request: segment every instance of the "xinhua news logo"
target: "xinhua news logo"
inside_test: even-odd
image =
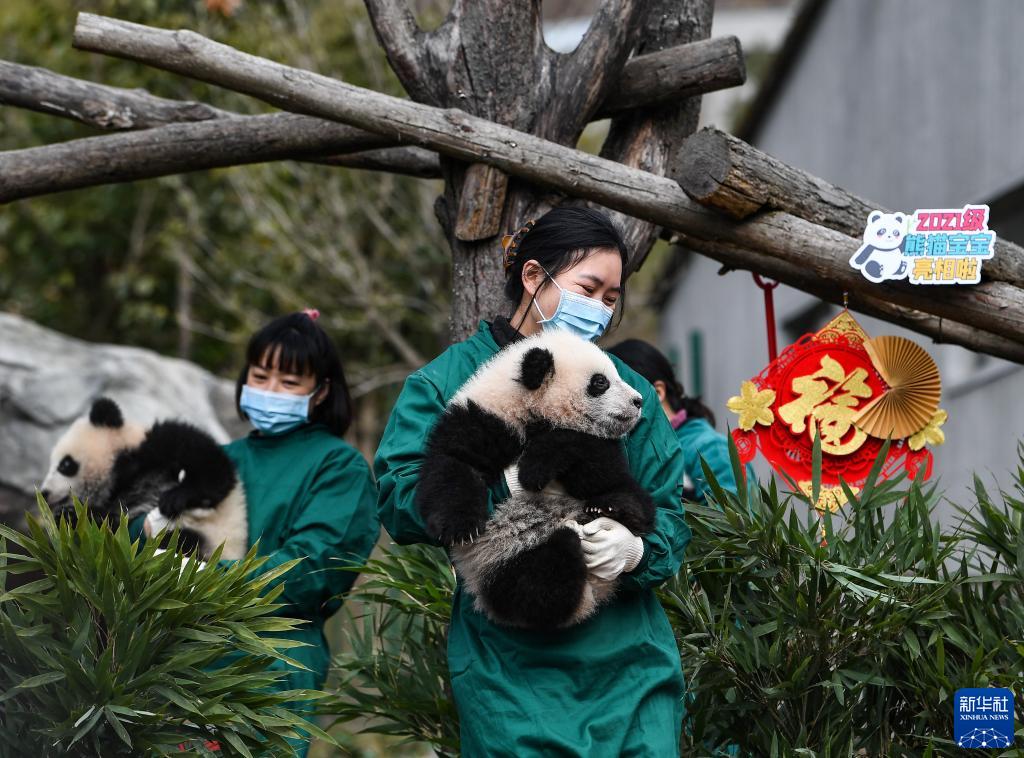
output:
[[[1014,697],[1011,689],[995,688],[964,688],[956,691],[954,699],[954,741],[960,748],[1005,748],[1011,746],[1014,740]]]

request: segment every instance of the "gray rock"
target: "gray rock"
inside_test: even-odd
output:
[[[223,442],[245,434],[250,428],[235,415],[233,382],[219,378],[191,363],[138,348],[90,343],[62,335],[15,315],[0,313],[0,521],[18,524],[20,512],[34,503],[34,491],[48,470],[50,449],[70,423],[88,410],[95,398],[104,395],[116,400],[127,418],[147,426],[159,419],[176,418],[192,422]]]

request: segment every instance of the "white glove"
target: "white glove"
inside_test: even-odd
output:
[[[515,495],[525,491],[519,481],[518,472],[518,460],[504,470],[504,478],[509,490],[510,495]],[[558,494],[562,495],[567,494],[561,483],[556,480],[551,480],[544,488],[543,492],[550,494]]]
[[[144,521],[143,528],[144,534],[148,537],[152,537],[169,525],[169,520],[160,512],[159,508],[154,508],[148,512]]]
[[[638,565],[644,554],[644,544],[642,538],[634,535],[625,526],[610,518],[602,516],[580,527],[582,547],[586,564],[589,572],[601,580],[610,581],[618,577],[621,573],[631,571]]]
[[[518,475],[518,463],[513,463],[504,470],[504,475],[505,481],[511,496],[521,492],[522,492],[522,487],[519,482]]]

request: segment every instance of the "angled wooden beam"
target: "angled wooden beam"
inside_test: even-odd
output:
[[[370,132],[334,122],[288,113],[276,113],[267,115],[212,119],[198,122],[170,124],[145,130],[98,136],[27,149],[0,152],[0,203],[45,194],[103,184],[132,181],[192,171],[284,159],[306,160],[351,168],[394,171],[421,176],[437,176],[439,169],[436,155],[415,147],[377,149],[394,142]]]
[[[939,291],[894,283],[873,286],[847,263],[859,240],[784,212],[769,212],[738,224],[691,201],[676,181],[622,165],[451,109],[439,109],[388,96],[253,56],[189,32],[173,32],[82,13],[75,32],[75,46],[143,62],[258,97],[273,104],[337,120],[433,149],[458,160],[485,162],[515,176],[675,229],[691,249],[707,253],[763,254],[803,266],[841,291],[866,292],[871,296],[1024,344],[1024,290],[1000,281]]]
[[[882,205],[874,204],[806,172],[795,168],[731,135],[712,127],[706,127],[689,138],[681,147],[679,183],[691,198],[734,219],[744,219],[764,210],[781,210],[855,237],[862,236],[868,214],[873,210],[886,210]],[[1010,283],[1017,287],[1024,287],[1024,249],[1015,244],[997,239],[993,258],[985,262],[982,269],[984,279]]]
[[[43,68],[0,60],[0,105],[8,105],[75,120],[88,125],[111,130],[144,129],[173,123],[201,121],[238,115],[199,102],[174,100],[155,96],[142,89],[129,89],[99,84],[59,74]]]
[[[321,119],[250,122],[253,117],[222,110],[201,102],[174,100],[155,96],[142,89],[129,89],[94,83],[37,67],[0,60],[0,103],[70,119],[105,130],[145,130],[182,123],[235,119],[231,124],[209,129],[157,131],[134,139],[116,139],[106,143],[93,141],[0,154],[0,168],[6,172],[0,183],[0,202],[113,182],[138,180],[176,173],[283,159],[295,159],[345,167],[384,171],[434,179],[442,174],[436,157],[414,149],[382,151],[396,142],[348,131],[339,137],[335,123]],[[647,103],[659,103],[743,81],[743,63],[738,41],[733,36],[665,49],[630,59],[612,95],[607,98],[599,116],[620,113]],[[467,200],[471,207],[460,208],[456,233],[461,240],[486,239],[496,235],[501,213],[499,202],[482,208]],[[476,184],[493,186],[503,198],[506,184],[498,174],[481,163],[469,176]],[[336,153],[377,148],[373,153],[359,156],[316,154],[309,149],[319,141]],[[147,145],[159,158],[151,163],[134,161],[146,152]],[[109,163],[103,159],[104,150],[122,157]],[[62,163],[59,171],[49,172],[55,161]],[[41,161],[35,169],[25,161]],[[306,127],[312,134],[300,133]]]
[[[388,149],[396,143],[376,135],[319,118],[289,114],[249,116],[218,109],[203,103],[165,99],[139,89],[125,89],[69,77],[42,68],[0,61],[0,103],[67,118],[107,130],[147,130],[133,137],[92,138],[50,146],[0,153],[0,202],[107,183],[151,178],[176,173],[289,158],[343,167],[386,171],[426,178],[440,177],[438,156],[413,148]],[[173,125],[219,121],[218,126],[177,128]],[[157,158],[153,163],[138,159],[149,149]],[[366,150],[357,157],[345,153]],[[107,162],[104,153],[115,157]],[[315,149],[319,143],[326,152]],[[28,161],[40,162],[34,168]]]

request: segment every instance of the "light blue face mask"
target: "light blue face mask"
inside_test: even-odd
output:
[[[311,402],[316,390],[308,395],[295,395],[290,393],[274,392],[256,389],[247,385],[243,385],[239,403],[240,407],[254,427],[261,432],[268,435],[279,435],[295,429],[307,421]]]
[[[593,341],[602,336],[615,311],[597,300],[566,290],[560,286],[544,268],[549,280],[560,290],[559,302],[551,318],[546,318],[535,298],[533,302],[542,318],[539,322],[543,328],[558,328],[565,329],[589,341]]]

